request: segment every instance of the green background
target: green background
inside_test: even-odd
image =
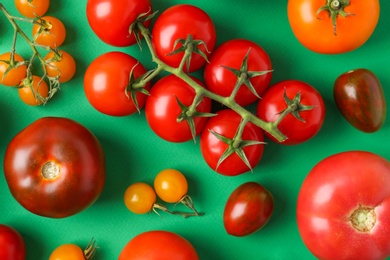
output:
[[[338,55],[321,55],[305,49],[295,38],[289,26],[286,9],[288,1],[228,0],[212,1],[206,0],[188,1],[152,0],[154,9],[162,11],[172,5],[180,3],[194,4],[206,11],[214,21],[217,31],[217,45],[232,38],[245,38],[255,41],[266,50],[272,59],[274,70],[272,83],[287,79],[300,79],[316,87],[322,94],[326,104],[327,112],[323,128],[315,138],[301,145],[288,147],[271,143],[266,145],[263,159],[253,172],[234,177],[227,177],[216,174],[205,163],[200,153],[199,144],[191,142],[179,144],[170,143],[158,138],[150,129],[143,113],[121,118],[106,116],[93,109],[86,99],[83,89],[83,75],[89,63],[100,54],[115,50],[126,52],[141,60],[146,67],[153,68],[146,47],[141,53],[137,46],[117,48],[106,45],[97,38],[89,27],[85,13],[85,1],[75,0],[53,0],[47,14],[58,17],[66,26],[68,33],[62,49],[71,53],[77,61],[77,73],[73,80],[64,84],[53,100],[43,107],[30,107],[20,102],[16,89],[0,86],[0,154],[1,165],[7,144],[16,133],[37,119],[46,116],[58,116],[71,118],[81,123],[92,131],[103,144],[107,160],[107,182],[101,197],[93,206],[74,216],[63,219],[50,219],[34,215],[23,208],[12,198],[2,174],[0,178],[0,222],[15,227],[24,237],[27,247],[27,258],[32,260],[47,259],[54,248],[65,243],[74,243],[84,247],[92,237],[96,238],[99,249],[95,259],[116,259],[124,245],[134,236],[145,231],[159,229],[174,231],[187,239],[195,246],[201,259],[227,260],[240,259],[314,259],[301,240],[297,228],[295,216],[296,201],[301,183],[312,167],[323,158],[338,152],[357,149],[372,151],[390,160],[390,152],[388,142],[390,120],[386,121],[382,129],[373,134],[361,133],[348,124],[339,113],[333,101],[332,94],[333,83],[338,75],[351,69],[362,67],[372,70],[379,78],[383,86],[387,100],[389,100],[390,17],[386,14],[381,16],[376,30],[364,46],[352,52]],[[193,199],[197,208],[206,214],[202,217],[183,218],[162,213],[160,217],[155,214],[137,215],[128,211],[123,202],[123,192],[132,182],[143,181],[152,184],[155,175],[164,168],[176,168],[187,176],[189,184],[189,194]],[[238,186],[247,181],[259,182],[271,191],[275,198],[275,211],[269,223],[261,231],[246,237],[238,238],[227,235],[223,227],[222,216],[225,203],[231,192]],[[1,13],[0,18],[0,53],[10,51],[13,30]],[[18,40],[18,52],[26,58],[30,56],[29,49]],[[11,0],[1,1],[12,14],[19,16]],[[390,1],[381,1],[381,14],[390,9]],[[26,24],[22,27],[29,31],[30,25]]]

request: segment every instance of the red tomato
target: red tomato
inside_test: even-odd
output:
[[[306,246],[318,259],[385,259],[390,256],[390,163],[385,159],[373,153],[362,151],[349,151],[333,155],[319,162],[308,174],[302,185],[298,196],[297,207],[297,222],[300,234]]]
[[[204,159],[209,166],[218,173],[228,176],[235,176],[249,171],[255,167],[260,161],[263,154],[264,146],[260,144],[247,146],[241,149],[244,153],[251,167],[249,168],[237,153],[233,153],[229,156],[218,166],[218,163],[221,157],[229,146],[229,145],[218,138],[211,131],[228,138],[232,139],[236,133],[242,118],[235,112],[229,109],[227,109],[217,112],[217,115],[209,119],[200,137],[200,147]],[[263,142],[264,138],[263,131],[255,125],[251,123],[247,123],[242,134],[242,140],[247,141],[252,141]],[[230,144],[231,147],[234,144]]]
[[[294,111],[283,118],[278,127],[283,134],[287,136],[287,140],[281,143],[285,145],[294,145],[302,143],[314,137],[319,131],[323,124],[325,116],[325,105],[321,94],[312,86],[304,82],[296,80],[287,80],[276,83],[267,90],[258,104],[257,109],[257,114],[260,119],[269,122],[277,121],[281,114],[288,106],[284,95],[284,91],[291,102],[298,95],[300,95],[300,105],[296,106]],[[275,138],[268,133],[265,134],[273,141],[278,142]],[[304,106],[312,108],[308,110],[305,110]]]
[[[188,120],[177,121],[178,117],[182,115],[183,110],[179,105],[177,99],[188,108],[192,104],[196,94],[194,89],[181,79],[173,75],[168,75],[154,84],[147,99],[145,107],[145,112],[147,121],[152,130],[160,137],[165,140],[172,142],[184,142],[192,139],[193,138],[191,130],[189,125]],[[192,118],[195,126],[195,135],[199,135],[208,119],[207,117],[202,117],[196,116]],[[211,109],[211,100],[208,98],[204,98],[196,107],[198,112],[209,113]],[[199,84],[204,85],[197,79],[193,77],[191,78]]]
[[[366,69],[355,69],[342,74],[336,79],[333,90],[334,98],[336,104],[343,117],[355,128],[364,132],[371,133],[380,129],[384,124],[386,116],[386,102],[383,89],[381,83],[374,73]]]
[[[136,59],[126,53],[118,52],[108,52],[96,58],[87,68],[84,78],[84,89],[87,99],[95,109],[104,114],[114,116],[126,116],[137,112],[137,107],[131,97],[131,92],[126,93],[126,89],[129,85],[130,73],[133,72],[133,78],[136,79],[146,73],[146,70],[142,64]],[[144,107],[147,96],[139,91],[136,95],[137,104],[139,109]],[[151,87],[149,82],[145,87],[147,90]]]
[[[130,33],[130,27],[137,19],[141,14],[152,14],[152,8],[150,0],[123,0],[119,1],[115,0],[87,0],[86,13],[89,24],[96,35],[105,43],[113,46],[122,47],[132,45],[136,43],[136,38],[134,33]],[[149,26],[150,20],[143,23],[145,26]]]
[[[259,97],[261,96],[270,84],[272,76],[272,72],[265,72],[272,70],[271,60],[265,50],[257,44],[251,41],[243,39],[234,39],[224,43],[215,50],[212,55],[208,64],[206,64],[204,72],[204,77],[207,88],[213,92],[222,96],[226,97],[230,96],[237,83],[238,77],[244,73],[247,79],[240,87],[236,95],[235,100],[239,105],[244,106],[251,104],[258,100],[258,98],[245,84],[251,84]],[[249,50],[249,54],[247,61],[246,68],[243,70],[244,59],[247,55]],[[256,76],[249,74],[252,72],[264,72],[263,75]],[[235,75],[232,71],[226,68],[227,67],[237,70],[239,75]]]
[[[246,236],[255,232],[265,226],[268,222],[272,215],[274,207],[274,202],[272,194],[260,184],[253,182],[248,182],[241,185],[234,190],[229,197],[225,206],[224,213],[223,212],[224,227],[229,235],[238,236]]]
[[[352,1],[332,0],[325,1],[323,0],[288,0],[288,18],[293,32],[299,41],[307,48],[315,52],[329,54],[341,53],[351,51],[363,45],[370,37],[374,31],[378,22],[380,14],[380,7],[379,0]],[[334,24],[331,17],[335,17]]]
[[[105,156],[101,145],[98,140],[87,128],[76,122],[66,118],[46,117],[34,122],[17,134],[10,142],[6,150],[4,158],[4,175],[11,193],[20,204],[32,213],[43,216],[55,218],[61,218],[73,215],[85,209],[96,201],[103,189],[105,181]]]
[[[0,260],[26,260],[26,249],[24,240],[20,233],[15,229],[7,225],[0,224]]]
[[[186,4],[182,4],[173,6],[164,11],[156,20],[152,32],[152,40],[157,56],[164,62],[173,67],[178,67],[183,57],[184,51],[173,55],[169,55],[175,50],[179,49],[182,45],[182,43],[175,45],[177,40],[186,40],[189,34],[193,37],[193,40],[202,41],[202,43],[196,45],[200,51],[204,53],[208,57],[214,48],[216,41],[216,32],[214,24],[208,14],[198,7]],[[188,72],[192,72],[201,68],[207,61],[200,55],[195,52],[191,55],[191,60]]]
[[[166,260],[198,260],[199,258],[195,249],[189,241],[177,234],[172,232],[160,230],[154,230],[142,233],[136,236],[128,242],[121,252],[118,259],[119,260],[153,259]]]

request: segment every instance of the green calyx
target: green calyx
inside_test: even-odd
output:
[[[152,19],[156,15],[157,11],[153,13],[150,13],[151,10],[147,10],[149,11],[145,13],[141,13],[131,25],[130,24],[129,31],[129,35],[130,35],[134,34],[136,41],[140,49],[142,49],[141,46],[141,33],[139,29],[139,24],[142,24]]]
[[[292,114],[295,118],[302,122],[305,122],[305,118],[304,120],[300,115],[301,110],[302,111],[306,111],[311,110],[316,107],[314,106],[309,106],[301,104],[301,93],[299,92],[297,92],[295,96],[291,101],[290,97],[289,99],[286,93],[286,89],[285,88],[284,95],[284,99],[286,103],[287,107],[286,109],[279,113],[280,114],[282,114],[286,112],[287,111]]]
[[[345,11],[344,8],[350,5],[350,0],[327,0],[327,3],[323,6],[318,9],[316,13],[317,17],[320,13],[324,11],[328,12],[330,17],[331,17],[333,27],[334,35],[337,35],[337,19],[339,15],[345,18],[345,17],[355,15],[353,14]]]
[[[138,112],[140,113],[140,109],[137,98],[136,97],[137,93],[142,93],[146,95],[149,95],[149,91],[143,87],[146,84],[141,84],[141,87],[133,87],[135,86],[141,82],[143,82],[148,76],[154,72],[154,70],[150,70],[141,76],[137,78],[134,77],[134,71],[135,67],[140,63],[137,63],[131,70],[129,76],[129,82],[126,88],[125,89],[125,94],[127,98],[131,98]]]

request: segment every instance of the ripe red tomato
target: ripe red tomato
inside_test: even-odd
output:
[[[105,43],[114,46],[123,47],[132,45],[136,43],[136,38],[134,33],[130,33],[130,27],[137,19],[142,14],[152,14],[152,8],[150,0],[123,0],[119,1],[115,0],[87,0],[86,12],[87,18],[90,26],[96,35]],[[145,26],[149,26],[150,20],[143,23]]]
[[[241,149],[244,153],[251,167],[249,168],[247,164],[243,161],[237,153],[233,153],[225,159],[222,163],[218,164],[221,157],[229,146],[229,145],[218,138],[213,132],[230,139],[234,137],[242,118],[235,112],[229,109],[225,109],[217,112],[217,115],[209,119],[200,137],[200,147],[204,159],[209,166],[218,173],[228,176],[235,176],[247,172],[255,167],[260,161],[262,157],[264,148],[262,144],[246,146]],[[247,123],[244,128],[242,136],[242,141],[251,141],[264,142],[264,135],[262,129],[251,123]],[[231,147],[234,144],[230,144]]]
[[[386,102],[383,90],[380,82],[374,73],[366,69],[355,69],[342,74],[335,80],[333,91],[334,99],[339,110],[345,119],[354,127],[364,132],[371,133],[380,129],[385,122],[386,114]]]
[[[299,41],[307,48],[315,52],[329,54],[341,53],[351,51],[363,45],[370,37],[374,31],[378,22],[380,14],[380,7],[379,0],[353,1],[331,0],[326,1],[322,0],[288,0],[288,18],[293,32]],[[335,16],[335,24],[331,21]]]
[[[96,58],[88,67],[84,76],[84,89],[87,99],[96,110],[107,115],[116,116],[126,116],[137,112],[137,107],[131,97],[131,93],[126,91],[127,86],[129,85],[130,73],[132,73],[135,80],[147,72],[142,64],[136,59],[125,53],[113,51],[103,54]],[[137,104],[139,109],[142,109],[145,104],[147,96],[139,91],[136,95]],[[144,88],[147,90],[151,87],[149,82]]]
[[[189,125],[188,120],[177,121],[178,117],[184,116],[185,110],[183,111],[178,102],[178,100],[187,107],[188,107],[192,104],[196,94],[194,89],[181,79],[171,74],[161,79],[154,84],[147,99],[145,107],[145,112],[147,121],[152,130],[160,137],[165,140],[172,142],[185,142],[194,139]],[[207,117],[199,116],[192,117],[195,127],[195,136],[199,135],[208,119]],[[208,98],[204,98],[196,107],[198,112],[205,113],[209,113],[211,109],[211,100]],[[193,77],[191,78],[199,84],[204,85],[197,79]]]
[[[300,105],[296,106],[295,112],[289,113],[281,122],[278,126],[279,130],[288,138],[280,144],[285,145],[294,145],[302,143],[314,137],[320,130],[323,124],[325,116],[325,105],[321,94],[312,86],[304,82],[296,80],[285,80],[275,84],[268,89],[259,102],[257,108],[257,114],[260,119],[269,122],[274,122],[280,117],[280,113],[284,111],[288,106],[284,94],[285,92],[288,99],[292,102],[297,95],[300,95]],[[267,137],[276,142],[278,141],[268,133],[266,133]],[[306,110],[300,106],[304,106],[313,107],[309,110]]]
[[[235,100],[239,105],[244,106],[251,104],[258,100],[258,97],[245,85],[250,82],[259,97],[262,95],[269,85],[272,77],[272,73],[267,71],[273,70],[270,58],[264,49],[254,42],[243,39],[233,39],[222,44],[213,52],[209,63],[205,65],[204,75],[205,83],[208,89],[215,93],[225,97],[230,96],[237,83],[238,76],[225,67],[227,67],[238,70],[240,75],[244,72],[248,80],[242,84],[236,95]],[[243,62],[248,53],[249,50],[249,55],[247,59],[246,70],[242,69]],[[255,76],[251,75],[252,72],[266,72],[263,75]]]
[[[213,50],[216,42],[216,32],[214,24],[208,14],[201,9],[195,6],[186,4],[179,4],[166,9],[156,20],[152,32],[152,41],[157,55],[162,61],[175,68],[179,66],[185,52],[181,52],[173,55],[169,55],[175,50],[179,49],[182,45],[182,43],[175,45],[177,40],[186,40],[189,34],[191,35],[195,41],[203,41],[195,46],[208,57]],[[195,52],[191,55],[191,60],[188,72],[192,72],[201,68],[207,61],[200,55]]]
[[[274,202],[272,194],[265,188],[261,185],[255,182],[246,182],[235,189],[229,197],[226,203],[223,215],[224,227],[229,235],[238,236],[246,236],[252,234],[266,225],[271,217],[274,209]]]
[[[189,241],[177,234],[169,231],[157,230],[153,230],[142,233],[136,236],[127,243],[120,254],[118,260],[152,259],[167,260],[198,260],[199,258],[195,249]]]
[[[4,175],[11,193],[20,204],[32,213],[43,216],[55,218],[61,218],[73,215],[85,209],[96,201],[103,189],[105,181],[105,156],[101,145],[97,138],[86,128],[80,124],[67,118],[47,117],[37,120],[15,135],[7,147],[4,158]]]
[[[318,259],[385,259],[390,256],[390,163],[379,155],[363,151],[348,151],[329,156],[318,163],[308,174],[302,185],[298,196],[297,207],[297,222],[300,234],[306,246]]]
[[[24,240],[20,233],[17,230],[10,226],[2,224],[0,224],[0,260],[26,260],[26,249]]]

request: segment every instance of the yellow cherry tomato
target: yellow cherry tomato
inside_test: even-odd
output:
[[[173,169],[165,169],[157,174],[154,181],[154,188],[157,194],[163,201],[171,203],[175,203],[180,201],[187,194],[188,190],[188,183],[184,175],[180,171]]]
[[[42,16],[48,11],[50,4],[50,0],[32,0],[30,3],[29,0],[14,0],[15,5],[18,11],[24,16],[30,18],[34,18],[38,16]]]
[[[62,83],[66,82],[72,79],[75,74],[76,70],[76,63],[74,59],[68,52],[61,50],[62,51],[58,51],[59,56],[54,53],[56,52],[50,52],[46,55],[44,59],[47,63],[45,66],[46,67],[47,75],[50,77],[54,77],[59,76],[59,82]]]
[[[8,52],[0,55],[0,84],[2,84],[6,86],[18,86],[22,79],[26,78],[26,73],[27,69],[26,65],[20,65],[9,70],[8,71],[10,64],[11,54],[12,53]],[[14,62],[24,62],[23,58],[19,55],[15,53],[14,56]]]
[[[47,84],[41,77],[37,76],[33,75],[35,76],[32,76],[32,81],[25,79],[21,82],[20,87],[18,90],[18,93],[21,100],[26,104],[32,106],[36,106],[42,104],[44,99],[48,97],[48,94],[49,88]],[[41,98],[38,97],[40,96]]]
[[[155,192],[151,186],[145,183],[141,182],[137,182],[129,186],[126,190],[124,196],[124,202],[127,208],[132,212],[138,214],[144,214],[150,212],[154,207],[157,198]]]
[[[37,44],[45,46],[48,46],[52,48],[57,48],[61,46],[64,42],[66,37],[66,29],[64,25],[58,18],[50,16],[45,16],[38,20],[41,25],[35,23],[32,28],[32,34]]]

